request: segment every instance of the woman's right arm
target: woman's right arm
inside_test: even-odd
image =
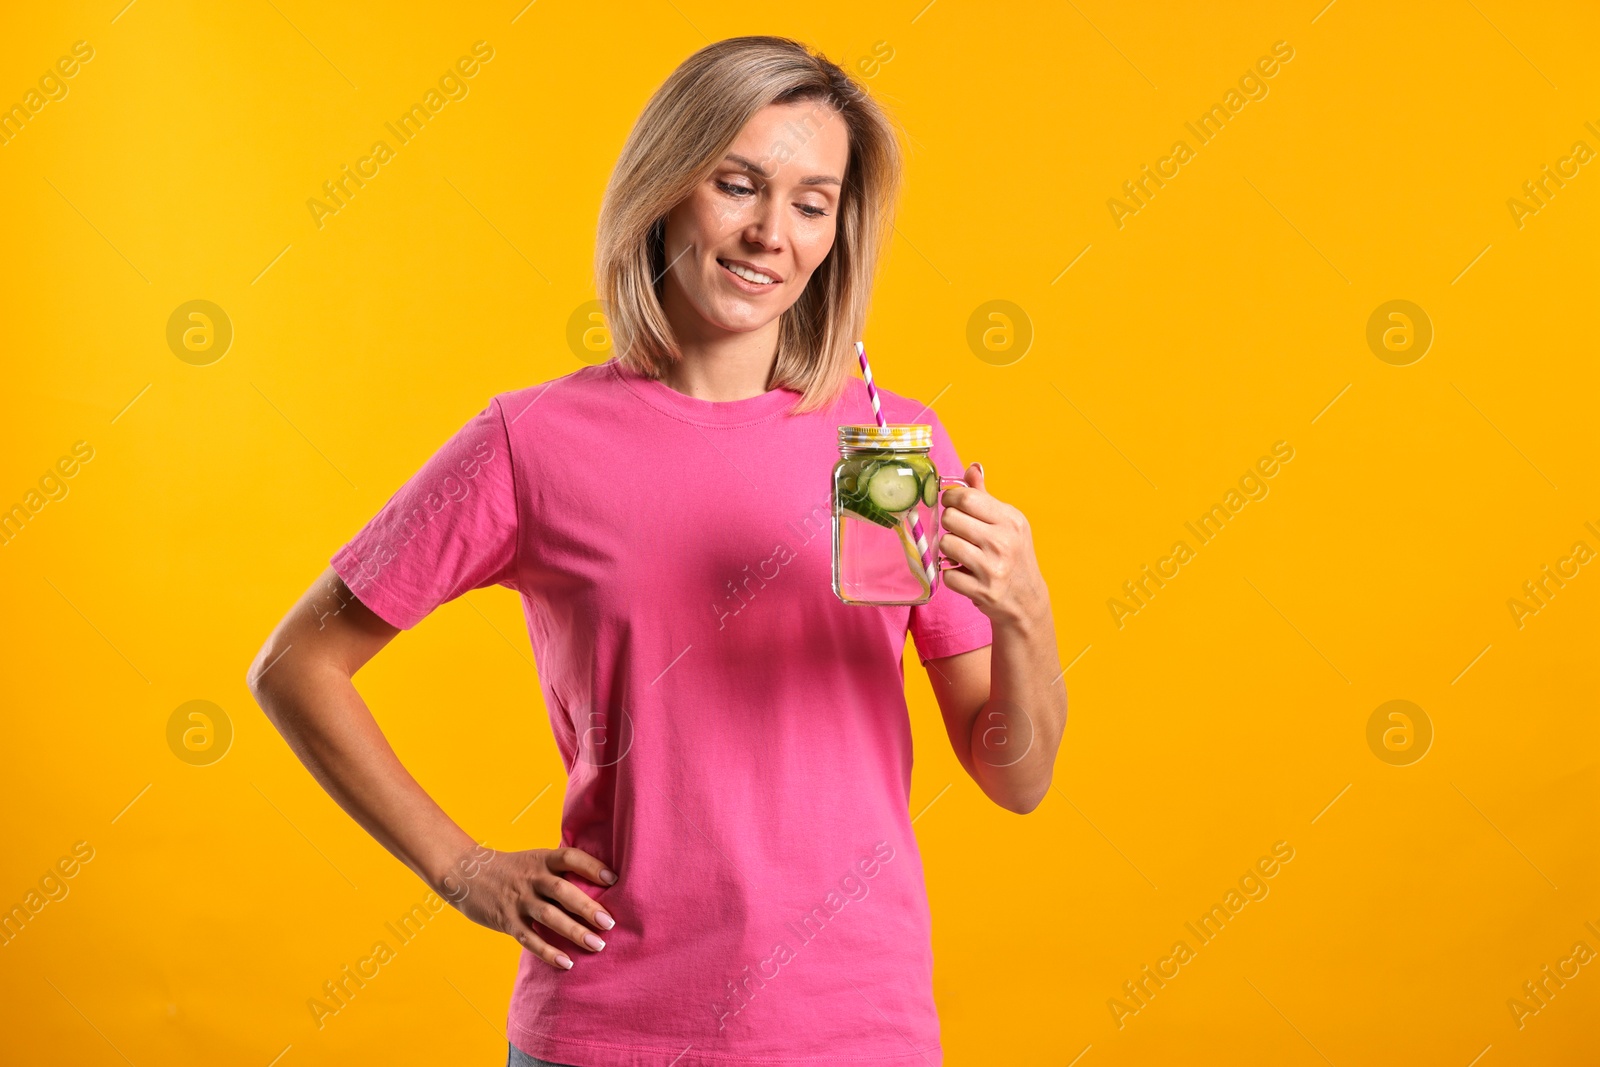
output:
[[[573,916],[606,930],[615,924],[597,903],[561,874],[575,872],[596,885],[609,885],[617,878],[595,858],[573,847],[500,853],[481,847],[441,809],[402,765],[353,683],[353,674],[400,632],[364,605],[330,566],[277,625],[250,666],[246,681],[264,712],[324,789],[364,829],[438,893],[476,922],[509,935],[553,967],[570,968],[571,958],[542,939],[530,919],[595,952],[604,944]]]

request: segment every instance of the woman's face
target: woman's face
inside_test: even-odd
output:
[[[746,125],[707,179],[668,214],[664,233],[667,268],[665,307],[676,328],[683,333],[706,333],[678,317],[690,310],[714,330],[743,334],[773,323],[802,293],[813,271],[824,261],[834,242],[849,145],[846,126],[840,114],[819,101],[803,101],[763,108]]]

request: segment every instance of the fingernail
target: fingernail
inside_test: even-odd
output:
[[[980,476],[984,476],[984,470],[983,465],[979,462],[975,462],[975,466],[977,467]]]
[[[587,946],[595,951],[599,951],[605,947],[605,942],[593,933],[586,933],[584,936],[584,941]]]
[[[595,916],[595,921],[601,928],[609,930],[614,927],[615,923],[613,919],[605,911],[598,911]]]
[[[573,965],[572,960],[563,953],[557,953],[556,957],[556,961],[563,969],[571,969]]]
[[[604,867],[600,873],[600,877],[603,882],[608,885],[614,884],[617,879],[617,875]]]

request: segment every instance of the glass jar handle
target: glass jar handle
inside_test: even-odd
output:
[[[935,544],[931,547],[936,560],[935,565],[940,572],[951,569],[958,569],[961,565],[943,553],[938,547],[937,539],[943,532],[943,489],[954,486],[968,486],[963,477],[939,476],[940,492],[938,497],[934,523],[935,531]]]

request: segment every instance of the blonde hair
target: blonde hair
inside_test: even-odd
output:
[[[888,116],[843,69],[793,39],[770,36],[741,36],[708,44],[680,64],[650,98],[624,145],[602,200],[597,234],[596,287],[621,363],[653,379],[682,356],[660,302],[666,268],[663,234],[666,215],[708,177],[748,121],[765,106],[810,100],[844,118],[849,138],[849,158],[840,194],[834,245],[797,300],[782,313],[771,388],[788,387],[804,394],[792,410],[797,414],[829,405],[845,389],[855,362],[853,342],[862,336],[878,259],[888,242],[902,174],[900,149]]]

